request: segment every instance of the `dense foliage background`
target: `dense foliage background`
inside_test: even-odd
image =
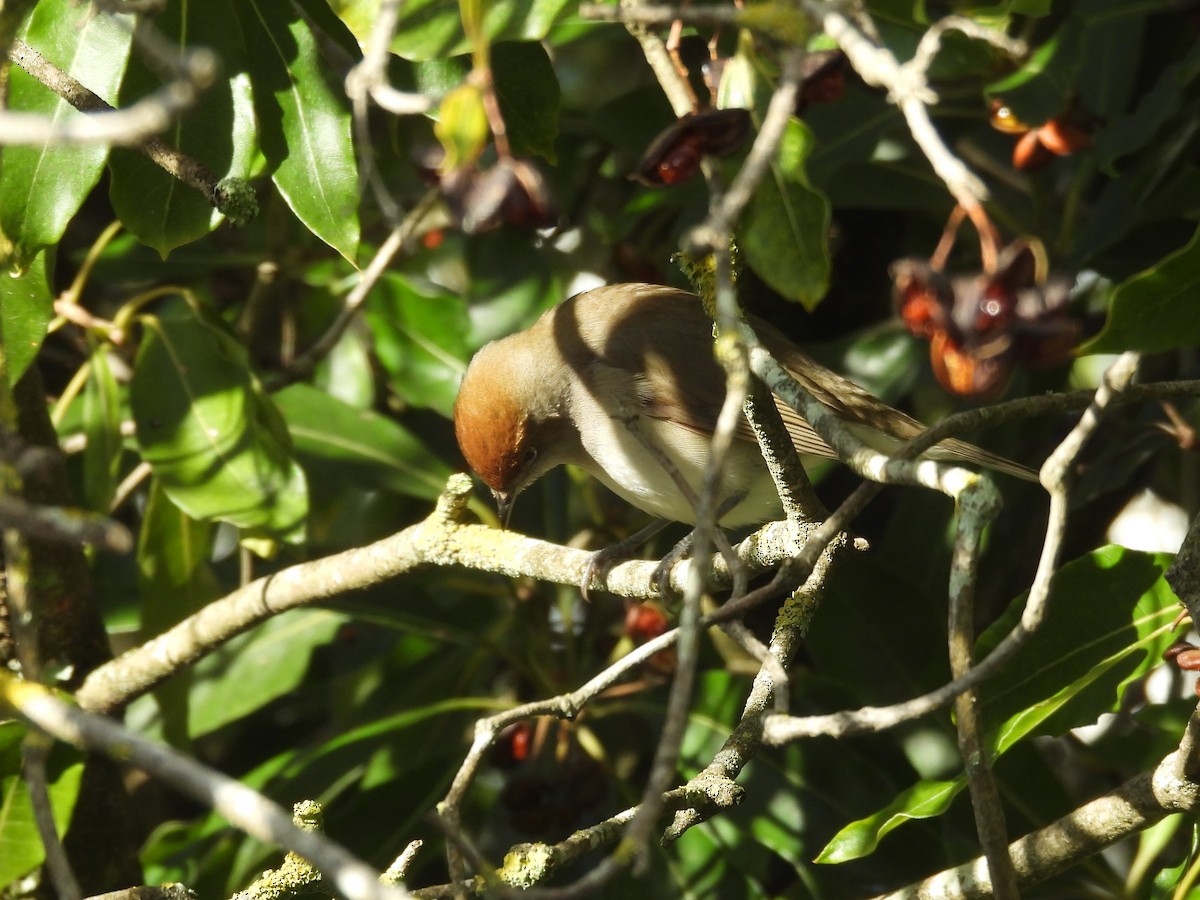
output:
[[[395,116],[372,100],[362,56],[380,12],[372,0],[167,0],[144,18],[171,50],[211,49],[219,74],[159,137],[201,164],[244,204],[247,183],[259,209],[227,215],[133,146],[17,142],[0,122],[0,218],[8,276],[0,280],[6,493],[113,517],[134,537],[129,553],[46,543],[33,533],[28,569],[42,679],[70,691],[114,649],[133,648],[255,577],[381,539],[424,518],[460,461],[449,419],[461,372],[476,349],[586,286],[633,279],[687,285],[672,258],[708,210],[709,186],[735,177],[767,109],[789,46],[831,50],[819,4],[696,5],[678,51],[701,103],[749,109],[751,134],[704,177],[656,188],[631,178],[648,147],[677,117],[639,42],[622,24],[584,17],[569,0],[406,0],[379,73],[429,111]],[[926,421],[984,401],[1096,386],[1112,352],[1142,350],[1141,381],[1195,378],[1200,272],[1200,23],[1194,3],[1107,0],[914,3],[869,0],[857,10],[865,34],[904,62],[936,21],[951,13],[1028,43],[1024,57],[950,30],[928,71],[933,119],[948,148],[987,184],[986,214],[1001,242],[1040,241],[1051,270],[1021,288],[1028,350],[991,392],[953,398],[933,376],[929,346],[895,315],[891,266],[933,254],[957,202],[919,148],[892,97],[835,56],[834,85],[804,100],[738,226],[740,300],[833,366]],[[272,618],[219,646],[126,708],[125,723],[283,802],[320,799],[329,836],[381,869],[419,837],[409,888],[446,882],[444,835],[427,817],[446,794],[480,716],[574,689],[671,620],[673,607],[601,595],[584,605],[576,588],[453,568],[431,567]],[[1118,406],[1074,466],[1069,527],[1046,626],[982,696],[1011,835],[1030,832],[1152,766],[1177,746],[1195,701],[1165,669],[1148,690],[1180,607],[1161,576],[1200,500],[1187,397]],[[652,852],[648,872],[619,874],[611,896],[863,896],[897,888],[979,854],[950,714],[945,711],[879,734],[762,750],[743,776],[744,802]],[[835,571],[791,676],[790,711],[801,715],[898,702],[946,682],[946,591],[953,503],[924,489],[888,488],[852,526],[872,547]],[[504,731],[467,795],[463,831],[493,864],[519,841],[558,841],[636,803],[658,741],[674,659],[665,652],[570,722],[543,715]],[[231,896],[280,855],[157,781],[107,769],[59,746],[50,757],[51,799],[85,893],[179,880],[204,897]],[[135,34],[127,5],[42,0],[3,8],[0,33],[33,50],[113,106],[126,108],[180,75],[179,59]],[[1175,814],[1040,887],[1047,896],[1192,896],[1195,820]],[[1047,515],[1042,489],[998,475],[1006,508],[987,533],[977,599],[981,657],[1018,610],[1037,566]],[[582,475],[558,470],[520,498],[512,528],[550,541],[598,548],[646,522]],[[678,768],[680,782],[704,767],[738,721],[757,663],[718,635],[706,641]],[[0,722],[0,884],[8,897],[35,890],[43,854],[22,780],[20,721]],[[1067,411],[1019,420],[970,439],[1036,468],[1078,418]],[[82,115],[24,68],[8,65],[7,108],[68,122]],[[1076,137],[1038,169],[1014,166],[1013,147],[1047,123]],[[1126,548],[1107,529],[1134,497],[1170,535]],[[969,222],[947,257],[946,272],[965,284],[986,265]],[[845,467],[822,464],[816,487],[831,508],[858,483]],[[993,128],[995,98],[1034,130]],[[602,849],[556,877],[565,883],[596,867]],[[64,450],[62,466],[29,454],[47,442]],[[747,619],[764,640],[774,619],[770,608]],[[367,269],[383,246],[391,257],[382,273]],[[483,492],[471,509],[496,524]],[[1060,308],[1039,306],[1061,284]]]

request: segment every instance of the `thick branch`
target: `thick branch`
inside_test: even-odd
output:
[[[1153,772],[1140,774],[1112,792],[1085,804],[1053,823],[1012,843],[1009,852],[1021,887],[1032,885],[1068,868],[1122,839],[1138,833],[1171,813],[1200,810],[1200,784],[1180,777],[1177,771],[1179,751],[1164,758]],[[994,896],[984,859],[978,859],[944,872],[888,896],[890,900],[966,900]]]
[[[437,509],[426,520],[376,543],[289,568],[256,580],[215,601],[167,631],[93,671],[75,696],[86,710],[109,712],[128,703],[233,637],[277,614],[369,587],[428,565],[459,566],[516,577],[525,576],[562,584],[579,584],[593,554],[566,548],[492,528],[460,523],[472,485],[466,475],[453,476]],[[651,584],[656,562],[626,562],[594,577],[590,588],[645,599],[658,596]],[[784,559],[791,548],[788,527],[776,522],[765,527],[738,546],[740,558],[752,570],[762,570]],[[686,559],[671,570],[671,584],[679,589],[692,563]],[[719,581],[729,578],[727,565],[718,556],[713,565],[713,577]]]

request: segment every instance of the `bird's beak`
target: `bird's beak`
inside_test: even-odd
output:
[[[515,499],[515,493],[511,493],[497,490],[493,490],[492,493],[495,500],[502,529],[507,530]]]

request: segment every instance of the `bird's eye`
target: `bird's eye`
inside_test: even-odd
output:
[[[537,447],[531,446],[525,450],[523,458],[523,467],[527,468],[533,464],[538,455]]]

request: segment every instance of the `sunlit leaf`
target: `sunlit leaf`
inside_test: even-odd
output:
[[[465,364],[468,323],[466,306],[462,299],[451,295],[427,296],[406,280],[397,276],[385,276],[368,301],[367,317],[375,337],[377,354],[388,372],[392,388],[408,403],[434,408],[446,415],[450,414]]]
[[[1167,255],[1151,268],[1128,279],[1115,289],[1107,321],[1100,334],[1081,348],[1080,353],[1120,352],[1126,350],[1157,352],[1200,345],[1200,312],[1197,308],[1196,296],[1200,283],[1200,229],[1187,245]]]
[[[392,43],[392,52],[407,59],[422,60],[469,53],[472,49],[464,34],[459,5],[455,0],[411,0],[405,3],[397,32]],[[545,37],[551,27],[563,19],[572,7],[570,0],[492,0],[484,5],[483,29],[486,36],[492,43],[508,40],[536,41]],[[365,42],[369,36],[378,8],[378,0],[330,0],[330,5],[360,41]]]
[[[751,198],[738,229],[738,238],[746,261],[764,281],[786,298],[797,301],[812,310],[827,292],[831,265],[828,238],[831,209],[826,198],[812,187],[805,172],[805,161],[813,145],[811,134],[801,122],[792,118],[785,131],[777,158]]]
[[[35,822],[32,802],[22,773],[21,744],[27,730],[20,724],[9,720],[0,724],[0,884],[7,885],[39,866],[45,858],[43,843]],[[71,748],[59,744],[47,759],[47,786],[53,818],[59,834],[64,833],[77,797],[83,770],[83,758]]]
[[[444,168],[451,171],[473,163],[484,149],[490,134],[481,89],[476,85],[465,83],[450,92],[442,101],[434,129],[445,153]]]
[[[401,494],[434,500],[441,494],[451,470],[416,437],[397,423],[371,411],[356,409],[310,386],[297,384],[277,393],[274,398],[288,426],[297,453],[333,467],[339,475],[367,487],[386,488]]]
[[[109,148],[99,143],[74,146],[6,146],[0,171],[0,231],[15,244],[17,262],[24,268],[41,248],[56,244],[100,177]],[[109,103],[113,103],[126,66],[133,28],[133,17],[98,14],[93,8],[66,0],[41,0],[21,36],[40,55]],[[17,111],[37,113],[55,120],[69,120],[84,115],[14,64],[8,70],[7,107]]]
[[[47,274],[47,253],[36,255],[22,274],[0,272],[0,324],[10,385],[15,384],[36,356],[53,315],[53,300]]]
[[[245,0],[235,5],[246,37],[248,63],[261,148],[271,166],[274,183],[297,217],[317,236],[354,263],[359,240],[357,163],[351,138],[350,113],[343,85],[335,79],[321,53],[320,40],[308,17],[301,15],[292,3]]]
[[[249,174],[255,148],[256,131],[249,79],[244,71],[245,55],[239,28],[230,27],[235,15],[232,0],[182,0],[168,4],[155,19],[155,28],[182,53],[195,46],[221,47],[224,75],[202,93],[197,104],[158,137],[163,142],[195,159],[220,179],[228,177],[244,178]],[[116,148],[109,162],[112,178],[110,197],[123,226],[165,257],[174,248],[194,240],[215,228],[223,218],[200,192],[177,179],[136,150]],[[161,80],[139,55],[132,60],[121,91],[121,104],[127,104],[161,86]]]
[[[302,536],[307,508],[307,495],[303,473],[289,456],[285,427],[247,368],[244,346],[218,321],[183,302],[171,302],[157,315],[143,316],[145,335],[138,356],[131,386],[131,404],[137,426],[138,442],[144,457],[174,502],[194,519],[219,519],[249,530],[294,540]]]

